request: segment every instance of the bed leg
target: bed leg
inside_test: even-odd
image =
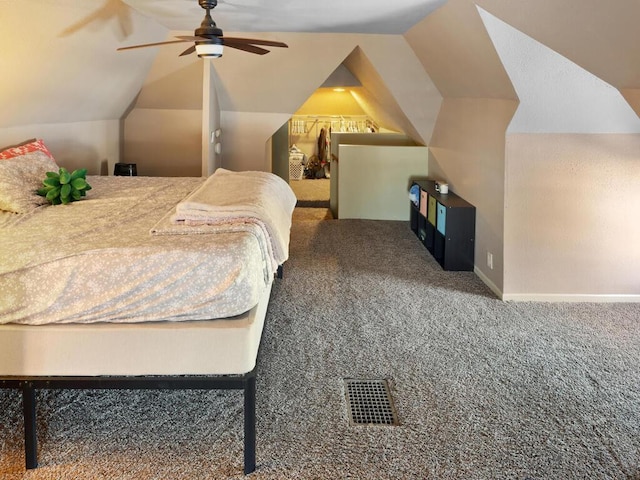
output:
[[[244,475],[252,473],[255,469],[256,463],[256,418],[255,414],[256,400],[256,380],[255,375],[252,375],[245,380],[244,397]]]
[[[276,276],[278,279],[282,279],[283,277],[283,264],[279,265],[277,269]]]
[[[24,424],[25,454],[25,459],[26,469],[33,469],[37,467],[37,446],[36,423],[36,403],[35,390],[31,384],[27,383],[23,386],[22,392],[23,400]]]

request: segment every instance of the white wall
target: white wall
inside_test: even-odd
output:
[[[505,159],[504,285],[502,298],[516,300],[640,300],[640,250],[637,246],[640,239],[640,226],[628,220],[636,215],[640,204],[640,119],[618,90],[546,46],[480,9],[480,13],[498,53],[521,101],[507,131]]]
[[[203,105],[207,107],[202,110],[202,176],[210,176],[217,168],[222,166],[222,158],[221,153],[216,153],[216,144],[221,150],[222,140],[223,140],[221,127],[219,102],[215,88],[215,79],[212,60],[203,61]]]
[[[392,37],[384,40],[382,44],[364,42],[350,54],[345,63],[356,75],[371,95],[359,95],[355,97],[370,116],[379,120],[382,126],[394,131],[403,131],[417,142],[424,145],[429,143],[442,100],[442,96],[425,71],[414,51],[403,37]]]
[[[475,271],[499,296],[503,289],[504,177],[504,142],[506,129],[518,103],[518,98],[474,4],[466,0],[449,0],[445,5],[418,23],[404,35],[444,98],[429,143],[429,176],[448,181],[451,190],[476,207]],[[494,268],[490,269],[486,263],[487,252],[493,253]]]
[[[507,181],[505,203],[505,282],[504,298],[508,300],[623,301],[640,300],[640,171],[640,135],[509,134],[506,146]]]
[[[267,148],[267,143],[275,131],[288,121],[290,115],[285,113],[235,112],[222,110],[221,115],[222,143],[222,167],[236,171],[250,170],[271,171],[271,159],[270,155],[271,147]]]
[[[399,220],[408,221],[410,213],[408,193],[412,178],[426,177],[428,170],[428,152],[426,146],[339,145],[338,206],[338,219],[354,219]]]
[[[68,169],[87,168],[89,175],[112,174],[114,166],[120,159],[120,122],[116,120],[29,125],[0,129],[0,147],[18,143],[31,138],[42,138],[59,165]]]
[[[124,146],[123,158],[126,163],[136,163],[138,175],[145,176],[202,176],[202,110],[152,109],[135,108],[127,117],[125,121]]]
[[[476,273],[500,296],[507,299],[608,299],[638,294],[637,230],[629,216],[640,209],[638,195],[630,185],[638,185],[638,119],[625,100],[639,112],[637,89],[640,65],[632,60],[638,32],[627,19],[638,10],[637,2],[623,1],[611,5],[589,0],[514,2],[507,0],[477,0],[496,17],[482,13],[470,1],[452,0],[419,23],[405,35],[445,99],[431,140],[429,174],[449,181],[451,189],[477,207],[476,238]],[[612,194],[602,188],[603,181],[621,187]],[[493,252],[494,270],[486,266],[486,252]],[[502,22],[495,17],[505,18],[528,36]],[[602,205],[607,210],[607,219],[602,218]],[[596,206],[597,192],[604,197]],[[618,83],[608,84],[601,79],[609,79]]]
[[[332,158],[339,158],[341,145],[376,145],[399,146],[417,146],[416,142],[406,135],[394,133],[367,133],[363,134],[357,133],[343,133],[337,132],[331,134],[331,152]],[[339,190],[340,167],[339,162],[331,162],[330,195],[330,208],[334,218],[338,218]],[[426,170],[424,174],[423,176],[427,175]]]
[[[209,156],[209,150],[202,147],[208,144],[210,138],[209,130],[216,119],[215,98],[208,92],[204,95],[205,68],[206,63],[194,55],[180,57],[179,55],[185,48],[184,44],[176,44],[157,49],[157,55],[132,108],[127,113],[124,121],[123,152],[123,161],[127,163],[136,163],[138,175],[161,176],[201,176],[203,172],[203,155]],[[208,107],[213,103],[213,111],[203,109],[203,101]]]
[[[517,1],[509,0],[473,0],[476,4],[520,31],[539,41],[616,88],[638,88],[640,84],[640,65],[637,47],[640,43],[640,30],[637,25],[640,14],[640,2],[633,0],[604,1],[600,0],[532,0]]]
[[[506,129],[517,105],[514,100],[460,98],[446,98],[443,103],[437,126],[430,145],[429,172],[430,177],[448,182],[451,190],[476,207],[475,271],[496,294],[501,295],[504,281],[503,272],[507,261],[503,258],[504,244],[504,141]],[[493,253],[493,269],[489,268],[486,261],[487,253]]]
[[[90,174],[112,173],[114,164],[121,160],[121,135],[119,119],[135,99],[156,53],[155,49],[142,49],[129,54],[115,50],[120,46],[163,39],[168,30],[119,2],[75,1],[30,2],[17,0],[0,2],[0,42],[3,46],[0,60],[0,145],[14,144],[33,137],[43,138],[60,165],[70,169],[86,167]]]

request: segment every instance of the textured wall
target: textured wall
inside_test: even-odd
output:
[[[68,169],[87,168],[89,174],[94,175],[112,173],[115,163],[119,161],[121,153],[120,148],[120,122],[116,120],[106,120],[102,121],[95,121],[30,125],[12,127],[0,129],[0,147],[17,143],[32,138],[42,138],[59,165]]]
[[[513,100],[485,99],[458,99],[453,98],[444,100],[442,108],[430,147],[429,174],[431,178],[448,181],[451,190],[472,204],[476,207],[476,229],[475,258],[476,270],[491,287],[499,293],[503,288],[503,261],[504,213],[504,145],[505,131],[518,103]],[[486,260],[488,251],[493,254],[493,269],[488,268]]]
[[[152,65],[132,108],[127,112],[124,122],[123,153],[123,161],[137,164],[138,175],[161,176],[198,176],[202,174],[203,164],[208,164],[209,153],[204,150],[204,142],[210,137],[203,132],[204,73],[205,63],[195,55],[180,57],[179,53],[185,49],[183,43],[156,49],[157,55]],[[208,123],[216,116],[206,116]],[[207,106],[211,99],[207,94]],[[207,132],[210,126],[205,126]]]
[[[640,204],[640,192],[636,189],[640,182],[640,120],[620,91],[568,59],[488,13],[479,10],[491,38],[520,99],[520,103],[507,131],[505,168],[504,298],[565,300],[627,298],[631,295],[640,296],[638,241],[640,237],[640,228],[628,221]]]
[[[588,300],[624,300],[640,293],[640,224],[637,220],[640,201],[640,160],[640,135],[512,134],[507,137],[506,155],[507,179],[505,206],[505,299]]]
[[[201,176],[202,168],[202,112],[198,110],[156,109],[144,109],[136,108],[128,115],[125,124],[123,161],[137,164],[138,175],[153,176]]]
[[[455,192],[477,206],[476,271],[498,294],[511,299],[548,299],[553,300],[639,298],[637,228],[628,226],[630,215],[640,207],[640,198],[631,186],[640,184],[638,137],[638,62],[630,62],[629,40],[637,37],[637,28],[631,33],[628,18],[611,21],[618,16],[632,15],[637,8],[625,0],[610,8],[596,2],[512,2],[501,0],[479,0],[478,5],[491,11],[490,15],[467,0],[452,0],[411,29],[405,36],[445,98],[430,145],[429,175],[447,180]],[[486,266],[486,252],[493,252],[494,270]],[[510,22],[527,32],[527,36],[501,20]],[[597,51],[607,58],[589,58]],[[603,182],[612,189],[602,189]]]
[[[499,295],[503,288],[504,144],[506,129],[518,103],[516,94],[474,5],[466,0],[450,0],[447,4],[420,22],[406,34],[407,39],[444,98],[430,144],[429,177],[448,181],[453,192],[476,206],[476,240],[475,253],[476,271]],[[494,269],[488,268],[486,261],[487,252],[493,253]]]

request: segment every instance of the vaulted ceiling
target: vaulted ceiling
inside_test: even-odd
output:
[[[250,32],[378,33],[385,34],[401,34],[420,20],[446,2],[446,0],[369,0],[365,2],[349,0],[326,0],[315,2],[296,0],[220,0],[211,15],[222,30]],[[194,30],[203,18],[203,11],[195,0],[122,0],[138,11],[150,17],[171,30]]]
[[[517,2],[510,0],[326,0],[320,2],[305,2],[298,0],[220,0],[214,11],[214,19],[225,32],[263,32],[264,36],[278,38],[277,32],[316,32],[321,35],[373,33],[404,37],[443,96],[515,98],[514,90],[503,71],[491,41],[476,10],[478,6],[569,59],[621,91],[636,111],[640,111],[640,64],[637,53],[640,35],[634,21],[640,17],[640,2],[633,0],[606,2],[599,0],[525,0]],[[179,31],[192,31],[201,22],[203,11],[195,0],[0,0],[0,71],[0,128],[17,125],[121,118],[140,90],[158,53],[158,48],[142,49],[131,56],[115,50],[124,45],[162,41]]]

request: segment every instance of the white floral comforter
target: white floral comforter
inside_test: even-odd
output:
[[[241,314],[254,306],[273,274],[272,259],[266,257],[265,233],[254,224],[222,225],[217,232],[205,235],[150,235],[151,228],[182,199],[203,183],[199,178],[102,177],[87,178],[93,188],[83,200],[67,205],[40,207],[27,214],[0,213],[0,323],[19,323],[23,324],[170,321],[222,318]]]

